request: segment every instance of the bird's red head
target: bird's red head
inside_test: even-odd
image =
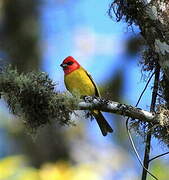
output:
[[[66,75],[72,72],[80,67],[80,65],[73,57],[69,56],[68,57],[64,59],[64,60],[60,66],[62,67],[65,74]]]

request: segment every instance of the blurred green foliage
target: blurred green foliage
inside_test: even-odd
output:
[[[151,171],[154,175],[156,175],[157,178],[161,180],[168,180],[169,176],[169,170],[168,163],[167,163],[164,161],[160,160],[156,160],[152,162]],[[152,180],[153,178],[149,176],[147,180]]]

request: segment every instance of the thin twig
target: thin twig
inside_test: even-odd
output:
[[[146,169],[150,168],[149,167],[149,158],[150,154],[151,140],[151,130],[150,130],[147,135],[146,142],[144,157],[144,159],[143,163],[145,168],[143,168],[142,176],[141,180],[146,180],[148,171]],[[158,88],[160,73],[160,66],[157,64],[155,71],[154,87],[153,88],[152,97],[150,109],[150,112],[155,112],[155,108],[157,96]],[[148,124],[148,129],[151,129],[151,123]]]
[[[140,164],[143,168],[144,170],[145,168],[146,172],[150,174],[154,179],[158,180],[144,165],[140,157],[140,155],[139,155],[134,142],[129,129],[128,126],[128,122],[130,118],[127,118],[126,123],[126,127],[129,138],[130,141],[134,151],[138,160]]]
[[[150,159],[149,158],[149,162],[150,162],[156,159],[165,155],[169,154],[169,150],[168,152],[163,153],[154,157]]]
[[[134,142],[129,129],[129,124],[128,126],[129,122],[129,119],[131,118],[127,118],[126,123],[126,127],[129,138],[130,141],[134,151],[138,160],[141,165],[151,176],[157,180],[157,179],[152,173],[148,171],[149,170],[145,168],[143,163],[142,162],[142,161],[139,154],[137,150]],[[146,84],[137,102],[135,106],[136,107],[137,107],[142,97],[148,86],[148,85],[150,82],[152,78],[155,73],[152,73],[152,74]]]
[[[153,72],[147,82],[138,100],[135,106],[136,108],[140,102],[140,101],[148,86],[148,85],[150,82],[152,78],[155,73],[156,72]]]
[[[148,171],[147,171],[149,167],[149,159],[151,144],[151,133],[150,131],[147,135],[146,140],[145,151],[144,155],[144,159],[143,163],[145,168],[143,168],[142,176],[141,180],[146,180]],[[151,127],[149,123],[148,128],[149,129]]]

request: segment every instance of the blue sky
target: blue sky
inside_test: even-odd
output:
[[[125,42],[133,34],[126,24],[122,22],[117,23],[109,18],[107,12],[110,2],[94,0],[69,1],[43,0],[44,4],[42,4],[40,9],[41,11],[42,37],[41,49],[43,53],[43,70],[49,73],[51,78],[56,82],[59,83],[58,90],[65,91],[63,80],[63,72],[59,65],[60,65],[64,58],[70,55],[77,59],[83,67],[88,70],[98,84],[98,85],[102,84],[109,79],[110,75],[114,74],[119,68],[123,67],[125,72],[126,82],[123,97],[124,101],[130,104],[135,104],[144,86],[145,82],[141,81],[140,67],[138,67],[138,57],[132,57],[134,60],[129,61],[125,51]],[[112,137],[113,136],[103,137],[98,129],[96,122],[88,122],[87,127],[88,138],[92,142],[97,144],[97,146],[107,146]],[[146,109],[149,104],[145,96],[140,104]],[[126,171],[126,176],[129,172],[131,178],[134,171]],[[146,91],[147,95],[150,96],[150,91]],[[118,173],[113,175],[118,177]],[[134,30],[137,34],[138,29]],[[136,167],[139,167],[138,163]],[[125,177],[121,177],[122,180]]]
[[[103,84],[108,79],[110,75],[114,74],[119,68],[124,67],[125,75],[127,79],[124,94],[124,100],[134,105],[145,83],[142,79],[141,69],[138,65],[138,57],[131,61],[128,61],[128,57],[125,52],[125,42],[133,33],[130,28],[128,28],[126,24],[122,22],[117,23],[114,17],[114,21],[109,18],[107,12],[110,2],[104,1],[91,0],[90,3],[88,0],[74,1],[68,1],[44,0],[41,6],[42,38],[41,48],[43,55],[43,69],[49,73],[51,78],[59,84],[58,89],[62,91],[65,90],[63,79],[63,72],[59,65],[60,65],[64,58],[70,55],[77,59],[84,68],[91,74],[98,85]],[[135,28],[135,34],[139,30]],[[143,99],[143,105],[147,104]]]
[[[127,56],[125,50],[125,42],[133,33],[127,26],[125,23],[112,21],[108,16],[107,11],[109,7],[110,1],[86,0],[42,0],[42,4],[40,6],[41,40],[40,44],[43,57],[42,69],[47,72],[52,79],[57,83],[58,83],[57,90],[62,91],[66,91],[64,84],[63,77],[63,73],[60,65],[64,58],[70,55],[77,59],[82,66],[87,70],[88,70],[98,84],[101,85],[109,79],[110,75],[115,74],[119,68],[123,68],[125,73],[126,83],[124,88],[123,99],[126,103],[134,105],[139,97],[144,87],[145,83],[142,78],[141,69],[138,65],[138,61],[139,57],[131,57]],[[105,138],[101,134],[95,122],[87,122],[87,134],[88,132],[87,140],[97,144],[94,150],[102,151],[102,147],[109,147],[112,140],[112,135]],[[119,172],[117,172],[112,176],[120,178],[122,180],[126,178],[130,179],[135,176],[135,171],[133,163],[130,170],[123,168],[124,176]],[[139,107],[146,109],[149,109],[150,100],[151,90],[151,84],[143,97]],[[135,34],[140,31],[135,27]],[[140,168],[137,162],[136,166],[139,170]],[[134,158],[133,156],[132,163],[136,162]],[[113,147],[118,146],[113,143]],[[133,59],[129,61],[129,57]],[[110,176],[109,172],[107,176]]]
[[[95,76],[98,81],[103,77],[103,74],[107,75],[107,68],[111,66],[111,64],[116,64],[120,59],[116,57],[123,45],[124,44],[119,41],[123,41],[124,29],[127,27],[123,24],[118,24],[110,20],[107,14],[108,4],[107,2],[101,1],[98,4],[96,0],[89,1],[78,1],[74,2],[70,1],[65,1],[65,3],[59,5],[53,0],[48,1],[44,1],[44,5],[41,6],[42,12],[42,21],[43,31],[42,36],[43,42],[42,49],[44,56],[44,62],[43,66],[46,71],[50,72],[52,77],[55,79],[60,79],[60,74],[61,74],[59,65],[65,57],[71,55],[75,57],[89,71]],[[112,50],[109,45],[113,45]],[[105,46],[102,45],[106,40]],[[114,53],[112,58],[113,51]]]

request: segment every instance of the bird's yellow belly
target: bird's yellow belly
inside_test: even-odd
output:
[[[64,79],[65,81],[66,88],[74,95],[78,94],[83,96],[88,95],[90,96],[95,95],[96,91],[95,87],[93,83],[89,77],[86,73],[82,68],[80,68],[74,71],[69,74],[66,75]]]

